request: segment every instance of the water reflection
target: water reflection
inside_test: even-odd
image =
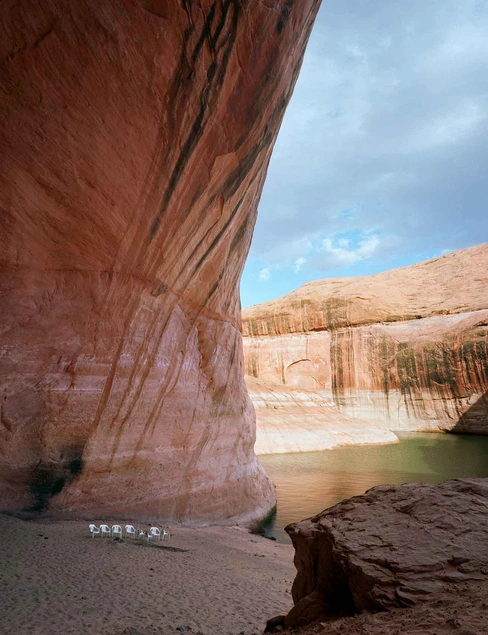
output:
[[[283,528],[286,524],[309,517],[346,498],[363,493],[371,487],[382,484],[397,484],[409,482],[436,483],[447,479],[463,477],[488,477],[488,437],[460,435],[414,433],[399,433],[400,443],[391,445],[342,447],[334,450],[320,452],[261,456],[260,460],[277,489],[278,507],[276,516],[267,528],[267,534],[276,536],[278,540],[289,541]]]

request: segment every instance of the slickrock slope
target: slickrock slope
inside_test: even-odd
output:
[[[410,607],[453,590],[464,583],[488,586],[488,479],[459,479],[432,486],[415,484],[375,487],[363,495],[346,500],[310,519],[286,527],[294,545],[297,573],[292,590],[295,606],[286,618],[286,625],[302,625],[311,617],[368,611],[388,611],[397,607]]]
[[[320,399],[331,399],[346,417],[358,418],[381,428],[417,430],[454,430],[483,434],[488,433],[488,258],[488,243],[415,265],[363,278],[327,279],[307,284],[283,298],[247,309],[243,313],[243,325],[246,374],[268,383],[271,393],[279,383],[282,389],[314,391]],[[264,399],[262,387],[260,397],[251,396],[259,404]],[[262,425],[258,408],[258,426]]]
[[[1,341],[0,508],[7,510],[44,509],[55,515],[103,515],[214,519],[262,511],[274,503],[274,491],[253,453],[254,417],[243,379],[238,284],[251,237],[257,205],[273,144],[298,71],[319,0],[180,1],[84,0],[8,0],[0,8],[0,162]]]

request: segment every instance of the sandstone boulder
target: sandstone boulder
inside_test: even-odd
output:
[[[318,593],[324,615],[350,614],[365,611],[385,611],[397,607],[413,606],[445,590],[452,590],[460,583],[472,581],[484,582],[488,581],[488,479],[459,479],[435,485],[412,484],[375,487],[364,494],[342,502],[310,519],[286,527],[295,548],[295,562],[297,573],[292,590],[293,600],[297,606],[306,598],[315,598],[315,613]]]

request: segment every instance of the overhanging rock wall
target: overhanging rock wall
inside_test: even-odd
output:
[[[275,137],[300,68],[303,53],[318,6],[318,0],[179,1],[89,0],[6,0],[0,9],[0,82],[3,100],[0,115],[1,302],[0,309],[0,508],[5,510],[44,509],[57,516],[116,515],[204,520],[259,513],[274,503],[274,490],[254,457],[254,415],[243,381],[238,284],[252,234],[257,205]]]

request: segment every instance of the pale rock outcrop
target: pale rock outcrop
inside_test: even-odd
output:
[[[0,115],[0,300],[0,508],[4,510],[47,509],[56,516],[109,515],[205,520],[260,513],[274,504],[274,491],[253,453],[255,416],[244,385],[240,327],[239,280],[251,238],[257,206],[273,144],[296,79],[319,0],[180,1],[86,0],[7,0],[0,9],[0,81],[2,96]]]
[[[435,485],[408,484],[399,486],[378,486],[361,495],[342,502],[310,519],[286,527],[295,548],[295,564],[298,572],[291,590],[295,606],[285,620],[286,626],[299,626],[320,616],[348,614],[365,611],[387,611],[397,607],[409,607],[430,599],[433,593],[441,595],[464,583],[488,584],[488,479],[459,479]]]
[[[326,450],[345,445],[387,444],[398,442],[398,437],[386,427],[382,428],[354,418],[345,416],[334,403],[332,399],[310,390],[296,389],[275,385],[247,376],[246,384],[254,405],[258,426],[255,447],[256,455]]]
[[[243,313],[243,326],[246,374],[261,381],[259,395],[251,385],[250,394],[257,407],[259,429],[267,425],[265,419],[261,422],[262,404],[267,384],[271,403],[276,390],[306,391],[308,400],[312,391],[318,400],[330,401],[348,418],[355,418],[380,429],[431,431],[450,430],[482,434],[488,433],[488,257],[488,243],[411,266],[361,278],[328,279],[309,283],[290,294],[274,301],[248,308]]]

